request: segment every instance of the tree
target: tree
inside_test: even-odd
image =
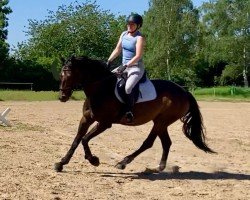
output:
[[[116,17],[108,11],[103,11],[95,3],[91,3],[91,1],[87,1],[84,3],[73,3],[68,6],[64,5],[60,6],[55,12],[49,11],[47,18],[41,21],[33,20],[29,20],[29,24],[27,32],[29,38],[26,42],[20,43],[15,51],[11,66],[6,73],[9,75],[15,70],[15,76],[11,76],[11,81],[19,81],[34,82],[34,90],[50,90],[58,87],[57,76],[61,67],[60,57],[68,58],[73,55],[78,56],[87,56],[92,58],[105,60],[110,54],[119,38],[121,32],[125,26],[125,16],[120,16]],[[52,73],[55,79],[53,80]]]
[[[202,9],[203,16],[202,19],[204,25],[207,32],[205,38],[204,53],[210,66],[212,66],[223,61],[230,66],[230,70],[233,66],[241,66],[244,84],[247,88],[248,86],[249,69],[250,57],[249,53],[250,49],[250,27],[249,20],[250,0],[219,0],[217,1],[211,1],[208,3],[203,4]]]
[[[242,71],[242,67],[238,66],[231,65],[227,65],[223,71],[221,77],[220,76],[220,81],[221,85],[234,85],[239,83],[242,79],[241,75]]]
[[[74,54],[75,55],[83,55],[100,59],[106,59],[114,47],[116,42],[117,42],[120,34],[124,27],[125,17],[116,17],[108,11],[103,11],[94,3],[85,2],[81,4],[75,3],[68,6],[60,6],[56,12],[50,11],[46,20],[42,21],[30,20],[27,34],[31,37],[30,38],[27,43],[19,44],[18,57],[24,59],[32,59],[43,65],[48,65],[52,63],[57,57],[62,56],[67,58]]]
[[[183,79],[182,81],[187,82],[193,78],[193,72],[190,68],[194,51],[197,35],[196,27],[198,23],[198,11],[193,6],[192,2],[188,0],[182,0],[178,1],[172,0],[151,0],[149,8],[145,15],[145,20],[143,31],[145,31],[147,43],[145,61],[151,77],[159,77],[167,79],[178,80]],[[189,79],[186,79],[188,75]]]
[[[8,0],[1,0],[0,3],[0,67],[2,66],[4,61],[5,61],[8,56],[9,47],[7,43],[6,42],[8,32],[6,28],[8,25],[8,20],[7,15],[11,13],[12,12],[10,8],[8,7],[7,6],[9,2]]]

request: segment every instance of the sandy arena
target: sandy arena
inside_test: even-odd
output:
[[[250,200],[250,103],[208,102],[199,102],[207,132],[207,143],[213,150],[218,151],[217,155],[207,154],[195,147],[182,133],[182,124],[179,120],[168,129],[173,143],[170,152],[167,169],[159,174],[148,174],[143,171],[148,167],[154,167],[158,165],[162,152],[160,140],[156,140],[154,146],[139,156],[122,171],[115,168],[116,163],[139,147],[147,136],[151,128],[151,123],[136,127],[130,127],[115,125],[90,142],[91,151],[99,157],[101,163],[99,167],[94,167],[84,160],[82,145],[79,146],[70,163],[65,166],[62,174],[54,171],[54,163],[60,161],[61,157],[67,152],[76,133],[82,109],[83,101],[70,101],[64,104],[58,101],[46,102],[8,102],[0,102],[0,112],[10,106],[11,110],[7,117],[13,127],[6,127],[0,126],[0,151],[1,155],[0,164],[0,199],[25,199],[60,200],[68,199],[95,200],[115,200],[119,199],[138,200],[191,200],[195,199],[210,200]],[[180,167],[179,172],[173,173],[172,166]]]

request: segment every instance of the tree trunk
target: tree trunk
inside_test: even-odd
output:
[[[247,75],[247,70],[245,69],[244,68],[243,73],[244,87],[248,88],[249,86]]]
[[[246,48],[244,47],[243,53],[244,63],[245,67],[244,65],[243,73],[244,87],[249,87],[248,76],[248,68],[246,60]]]

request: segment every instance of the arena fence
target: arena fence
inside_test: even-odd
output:
[[[25,89],[29,88],[32,92],[33,88],[33,83],[25,83],[9,82],[0,82],[0,88],[7,89]]]

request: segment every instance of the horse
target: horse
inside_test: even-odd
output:
[[[150,121],[153,121],[153,126],[148,136],[139,148],[131,154],[127,156],[115,166],[119,169],[125,169],[126,165],[132,162],[139,154],[152,147],[155,140],[158,136],[161,142],[163,151],[159,165],[153,171],[160,172],[165,169],[170,148],[172,143],[168,131],[168,126],[180,119],[183,123],[183,132],[185,136],[193,142],[196,147],[208,153],[216,153],[205,143],[205,130],[201,113],[197,102],[192,94],[177,84],[173,82],[165,80],[151,80],[156,90],[157,96],[155,99],[146,102],[136,103],[133,109],[134,117],[133,122],[128,124],[122,114],[124,104],[119,101],[115,95],[114,91],[116,86],[117,80],[116,74],[110,71],[105,63],[99,60],[92,59],[84,56],[75,57],[73,56],[63,63],[60,75],[60,85],[59,98],[62,103],[68,101],[74,89],[80,86],[83,90],[86,96],[83,106],[82,114],[77,133],[70,148],[66,154],[59,162],[55,163],[55,170],[61,173],[64,165],[68,164],[76,149],[81,141],[85,154],[85,158],[94,166],[98,166],[100,163],[98,156],[93,155],[88,144],[90,140],[103,132],[107,129],[112,127],[112,124],[118,124],[130,126],[136,126],[144,124]],[[92,129],[88,131],[89,127],[96,121],[96,124]]]

